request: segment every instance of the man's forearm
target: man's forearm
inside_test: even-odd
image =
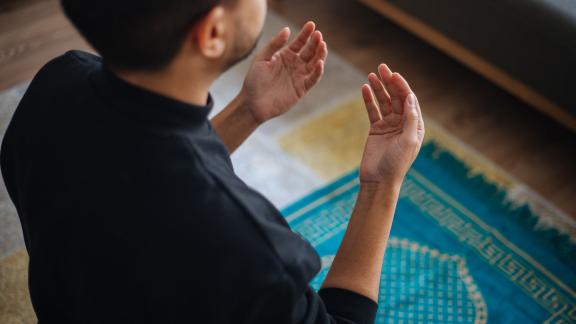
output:
[[[253,117],[246,105],[246,100],[239,94],[235,99],[218,114],[211,119],[212,124],[218,134],[227,147],[230,154],[234,152],[259,125]]]
[[[384,254],[392,223],[402,180],[398,179],[387,182],[376,184],[377,183],[361,184],[359,195],[342,243],[337,253],[330,270],[323,284],[323,288],[333,287],[350,290],[370,298],[377,302],[381,272]]]

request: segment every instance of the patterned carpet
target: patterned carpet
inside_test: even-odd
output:
[[[545,202],[506,174],[442,130],[432,120],[428,120],[426,143],[404,182],[383,267],[377,323],[425,322],[430,323],[561,323],[576,323],[576,250],[573,220]],[[302,161],[330,183],[282,210],[292,228],[308,239],[322,256],[324,270],[311,282],[315,288],[319,288],[341,241],[359,189],[357,171],[368,126],[361,98],[352,98],[318,117],[311,119],[278,139],[283,149]]]
[[[573,220],[452,137],[428,118],[427,123],[428,142],[404,186],[384,264],[378,322],[514,322],[522,320],[526,322],[570,322],[575,320],[575,260],[574,247],[567,237],[576,238],[576,225]],[[256,131],[232,157],[236,172],[251,186],[264,193],[286,216],[293,227],[313,243],[323,257],[323,270],[311,285],[319,287],[338,245],[357,191],[356,171],[367,132],[368,122],[358,97],[360,87],[366,78],[334,53],[330,53],[324,79],[298,106],[283,116],[269,122]],[[35,319],[26,288],[26,257],[17,216],[3,186],[0,191],[0,323],[33,323]],[[216,104],[212,117],[238,92],[249,62],[244,62],[224,75],[211,90]],[[0,129],[2,133],[26,87],[26,84],[0,93]],[[261,45],[287,23],[272,13],[268,18]]]
[[[480,177],[470,178],[465,166],[432,141],[426,145],[404,183],[383,266],[377,323],[425,322],[430,323],[508,323],[575,322],[576,246],[555,231],[535,228],[536,216],[526,207],[515,207],[506,202],[504,190],[486,182]],[[312,285],[319,288],[341,241],[359,189],[357,172],[353,171],[286,208],[282,211],[293,229],[308,239],[322,256],[323,271],[313,280]]]

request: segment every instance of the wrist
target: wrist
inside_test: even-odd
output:
[[[254,114],[252,104],[242,89],[239,94],[234,98],[232,102],[236,113],[245,123],[255,128],[256,128],[265,122]]]
[[[404,177],[387,177],[378,181],[360,181],[360,190],[368,194],[379,194],[383,192],[387,193],[394,192],[399,192],[404,179]]]

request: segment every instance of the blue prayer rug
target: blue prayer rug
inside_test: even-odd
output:
[[[576,323],[576,247],[565,237],[552,230],[543,230],[536,227],[536,218],[526,206],[512,206],[506,199],[506,192],[478,176],[470,178],[468,169],[452,155],[432,142],[424,146],[403,184],[383,266],[379,297],[379,308],[376,323],[542,323]],[[311,283],[315,289],[319,289],[342,239],[359,190],[358,172],[354,171],[303,198],[282,210],[291,227],[311,242],[322,258],[322,270]]]

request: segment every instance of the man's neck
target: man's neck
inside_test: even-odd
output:
[[[184,72],[184,69],[178,69],[170,67],[162,70],[152,72],[148,71],[142,72],[128,71],[113,71],[118,77],[131,84],[145,89],[192,105],[203,106],[207,103],[209,89],[213,81],[213,77],[209,76],[202,76],[201,73],[190,73]]]

